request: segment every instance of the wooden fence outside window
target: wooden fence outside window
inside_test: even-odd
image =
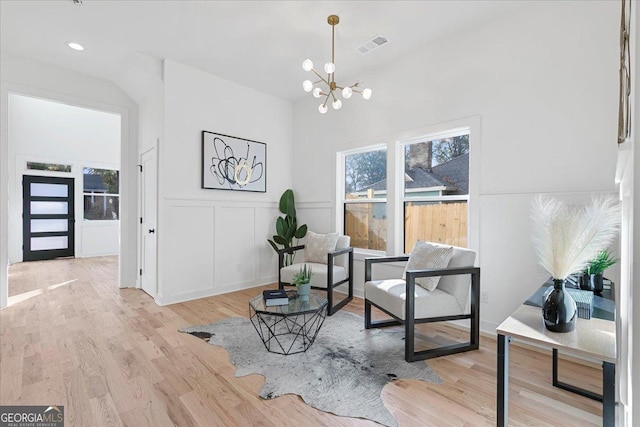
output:
[[[410,253],[417,241],[421,240],[463,247],[467,247],[467,201],[457,202],[427,204],[419,202],[406,202],[405,207],[405,252]],[[351,245],[355,247],[376,250],[386,250],[386,238],[387,222],[386,217],[380,218],[374,217],[374,203],[364,203],[362,204],[348,204],[345,213],[345,234],[351,236]]]

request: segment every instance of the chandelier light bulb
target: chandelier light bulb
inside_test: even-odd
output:
[[[330,62],[329,62],[324,65],[324,69],[326,73],[331,74],[335,72],[335,64]]]
[[[338,99],[334,100],[336,101],[333,101],[332,105],[335,110],[339,110],[342,106],[342,101]]]
[[[311,92],[313,88],[313,84],[310,80],[307,80],[303,81],[302,85],[305,92]]]
[[[304,71],[311,71],[313,68],[313,63],[310,59],[306,59],[302,64],[302,67]]]
[[[369,88],[364,88],[362,92],[362,96],[365,100],[369,100],[371,98],[372,94],[372,90]]]
[[[342,95],[344,99],[348,99],[352,96],[353,92],[352,88],[350,87],[345,87],[342,91]]]
[[[68,41],[67,46],[74,50],[79,51],[83,51],[84,49],[84,47],[78,43],[74,42],[69,42]]]
[[[316,98],[320,98],[322,95],[322,91],[319,87],[315,87],[317,88],[313,89],[313,96]]]
[[[327,106],[324,104],[322,104],[318,107],[318,111],[322,114],[326,114],[328,110]]]

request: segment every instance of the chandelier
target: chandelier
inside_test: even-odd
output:
[[[327,104],[331,99],[334,110],[339,110],[342,106],[342,101],[336,97],[335,92],[337,89],[341,90],[342,98],[349,99],[355,93],[360,93],[365,100],[370,99],[373,91],[369,88],[360,89],[360,83],[357,82],[349,86],[340,86],[335,83],[335,72],[336,68],[335,63],[334,47],[335,37],[335,27],[339,22],[339,17],[336,15],[330,15],[327,19],[328,24],[332,26],[331,62],[324,64],[324,70],[327,74],[326,79],[313,68],[313,63],[310,59],[306,59],[302,64],[302,68],[306,71],[312,72],[320,79],[313,82],[310,80],[305,80],[302,85],[305,92],[311,92],[315,98],[320,98],[324,97],[323,103],[317,108],[321,114],[325,114],[328,110]],[[319,86],[314,88],[317,83]],[[323,88],[319,87],[321,86],[327,86]]]

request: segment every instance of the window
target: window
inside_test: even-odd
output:
[[[469,118],[441,125],[436,125],[416,131],[409,139],[403,131],[402,139],[393,137],[387,143],[337,153],[338,170],[337,209],[336,222],[351,239],[351,245],[358,249],[382,251],[390,255],[410,253],[418,240],[423,240],[457,246],[477,248],[479,243],[477,230],[478,216],[477,205],[470,202],[477,188],[477,179],[469,176],[478,172],[477,156],[469,151],[472,144],[475,154],[479,148],[479,139],[475,130],[479,125],[479,118]]]
[[[418,240],[423,240],[464,247],[467,247],[467,205],[469,198],[469,131],[464,131],[445,135],[440,135],[435,139],[414,140],[402,143],[404,154],[403,181],[404,229],[404,252],[410,253]]]
[[[88,168],[83,168],[84,220],[119,220],[119,171],[115,170]]]
[[[32,162],[27,162],[27,169],[30,170],[53,171],[60,172],[71,172],[71,165],[59,164],[44,163]]]
[[[344,234],[351,236],[351,246],[364,249],[387,251],[387,243],[386,188],[387,170],[387,153],[386,148],[375,148],[364,151],[344,155]]]

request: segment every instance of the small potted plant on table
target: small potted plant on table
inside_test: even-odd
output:
[[[292,281],[296,286],[298,295],[302,301],[308,301],[311,285],[310,283],[312,275],[313,275],[311,267],[304,263],[304,266],[300,268],[299,272],[295,274]]]
[[[603,272],[608,268],[615,264],[618,260],[614,258],[607,248],[601,251],[600,251],[596,257],[590,261],[585,272],[583,282],[580,284],[582,289],[584,285],[588,290],[592,290],[596,295],[600,295],[604,288],[603,283]]]

